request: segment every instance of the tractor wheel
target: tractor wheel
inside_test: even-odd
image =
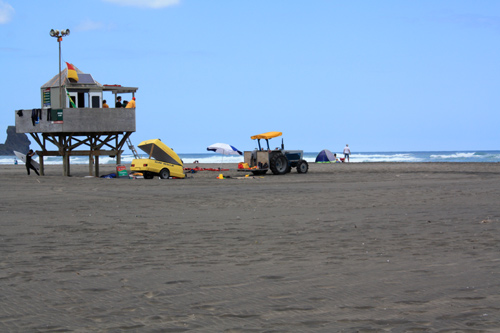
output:
[[[168,169],[165,168],[160,171],[159,175],[161,179],[168,179],[170,177],[170,173]]]
[[[300,160],[297,165],[297,172],[300,173],[307,173],[308,171],[308,165],[307,161],[303,160]]]
[[[153,179],[154,177],[153,173],[149,172],[145,172],[143,173],[144,179]]]
[[[279,153],[272,155],[270,159],[270,168],[274,175],[282,175],[286,173],[289,164],[287,159],[283,154]]]

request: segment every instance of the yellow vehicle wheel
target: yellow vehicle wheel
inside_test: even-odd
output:
[[[165,168],[160,171],[159,175],[161,179],[168,179],[170,176],[170,171],[167,169]]]
[[[150,172],[143,172],[143,175],[145,179],[152,179],[154,178],[154,174]]]

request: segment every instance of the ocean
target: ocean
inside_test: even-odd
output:
[[[351,154],[350,161],[354,163],[368,162],[500,162],[500,151],[431,151],[427,152],[358,152]],[[179,154],[184,163],[193,163],[193,162],[217,164],[224,163],[238,163],[243,161],[243,156],[224,156],[213,153],[183,154]],[[71,164],[88,164],[89,159],[85,156],[76,156],[71,158]],[[15,164],[15,156],[0,156],[0,165]],[[62,157],[48,157],[43,161],[47,165],[52,164],[57,165],[62,163]],[[304,159],[310,163],[315,162],[315,159],[319,152],[304,152]],[[116,159],[106,156],[100,156],[100,164],[116,164]],[[131,154],[124,154],[122,157],[122,163],[127,164],[131,162],[135,157]],[[343,157],[343,154],[337,153],[337,157]],[[37,162],[39,157],[34,157]]]

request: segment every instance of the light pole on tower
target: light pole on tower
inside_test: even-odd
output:
[[[59,106],[62,110],[64,107],[63,108],[62,96],[62,82],[61,61],[61,47],[62,37],[65,36],[69,36],[70,32],[70,30],[68,29],[59,31],[59,30],[50,29],[50,36],[51,36],[58,39],[57,40],[59,44],[59,84],[60,104]]]

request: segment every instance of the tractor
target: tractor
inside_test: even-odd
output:
[[[307,173],[308,169],[308,163],[303,158],[303,150],[285,150],[282,139],[281,148],[276,148],[272,150],[269,145],[269,140],[273,138],[281,136],[283,132],[268,132],[250,137],[253,140],[257,139],[258,147],[259,148],[252,151],[244,151],[244,165],[249,168],[239,169],[241,171],[250,171],[255,175],[265,175],[269,169],[275,175],[282,175],[290,172],[292,168],[296,168],[298,173]],[[261,146],[260,139],[265,139],[267,144],[267,151]]]

